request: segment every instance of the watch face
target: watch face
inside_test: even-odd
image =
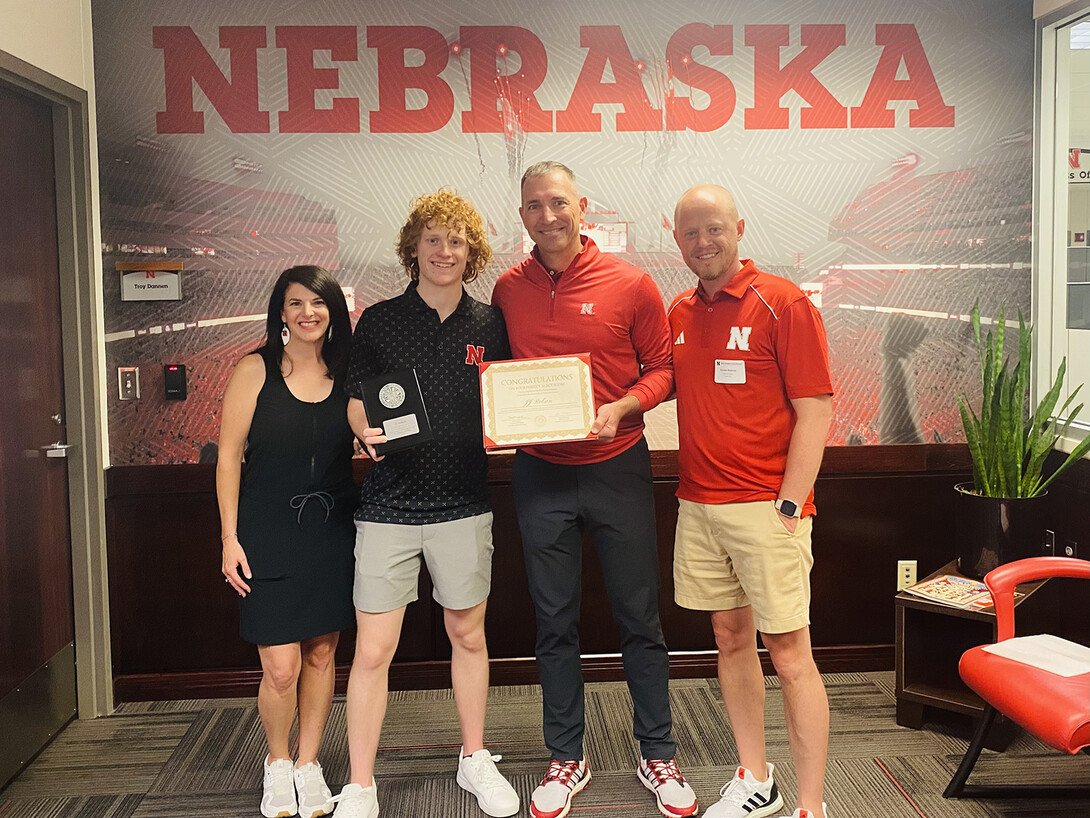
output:
[[[789,500],[781,500],[779,503],[778,509],[781,514],[785,516],[792,517],[796,516],[798,509],[797,504]]]

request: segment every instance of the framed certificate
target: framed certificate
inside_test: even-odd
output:
[[[387,442],[375,446],[376,454],[382,455],[405,449],[432,439],[432,431],[414,368],[381,375],[362,381],[360,385],[362,398],[369,425],[383,429]]]
[[[487,362],[480,364],[483,433],[485,448],[492,449],[586,439],[593,437],[590,430],[595,418],[590,353],[576,355]]]

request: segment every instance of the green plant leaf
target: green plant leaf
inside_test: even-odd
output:
[[[1061,464],[1039,487],[1038,493],[1042,492],[1059,476],[1068,468],[1087,454],[1090,450],[1090,437],[1087,437],[1078,444]]]
[[[1019,407],[1013,406],[1013,380],[1004,368],[997,376],[996,436],[998,476],[997,487],[1000,496],[1011,496],[1020,482],[1020,466],[1022,442],[1020,433],[1015,440],[1015,429],[1019,424]]]
[[[1031,497],[1040,494],[1059,475],[1090,450],[1090,437],[1082,442],[1047,479],[1042,479],[1043,468],[1061,433],[1057,428],[1057,416],[1066,418],[1062,430],[1065,435],[1071,422],[1084,407],[1080,404],[1068,412],[1082,386],[1076,386],[1056,412],[1066,373],[1066,359],[1061,361],[1052,384],[1034,408],[1029,401],[1032,376],[1032,328],[1020,313],[1017,358],[1012,361],[1005,357],[1005,314],[1000,312],[994,331],[982,333],[979,304],[975,303],[970,316],[980,369],[981,398],[979,416],[961,394],[957,396],[959,411],[973,463],[974,488],[983,496]]]
[[[985,466],[981,440],[981,424],[975,413],[967,405],[959,395],[957,399],[973,464],[973,470],[974,486],[983,493],[990,488],[990,484]]]

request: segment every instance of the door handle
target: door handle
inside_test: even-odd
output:
[[[40,447],[41,451],[45,452],[47,458],[68,458],[68,450],[74,448],[74,444],[69,444],[56,442],[45,446]]]

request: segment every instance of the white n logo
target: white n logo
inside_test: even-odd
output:
[[[729,350],[738,350],[749,351],[749,338],[752,327],[740,327],[732,326],[730,329],[730,335],[726,347]]]

